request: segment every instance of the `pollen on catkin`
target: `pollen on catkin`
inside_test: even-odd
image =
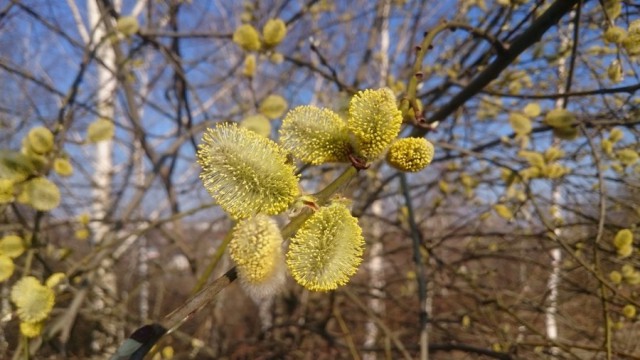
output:
[[[41,321],[48,317],[54,305],[55,297],[53,290],[46,286],[41,284],[39,280],[32,276],[28,276],[21,279],[14,284],[11,290],[11,300],[16,305],[18,315],[23,322],[36,322]]]
[[[265,137],[243,128],[239,128],[236,124],[219,124],[214,128],[206,131],[197,153],[197,161],[203,167],[200,176],[207,191],[230,216],[237,219],[246,218],[258,213],[273,215],[286,210],[299,194],[298,177],[294,174],[295,166],[287,163],[286,154],[277,144]]]
[[[329,109],[312,106],[298,106],[290,111],[284,119],[279,132],[280,136],[280,142],[283,148],[305,163],[316,165],[329,162],[348,162],[349,134],[345,122],[335,113]]]
[[[349,117],[347,124],[348,128],[355,137],[355,142],[354,146],[357,153],[369,161],[374,160],[381,156],[390,144],[398,135],[403,119],[401,111],[397,107],[394,93],[389,89],[384,88],[376,90],[365,90],[357,93],[350,102],[348,111]]]
[[[356,218],[351,215],[347,207],[341,203],[334,203],[326,207],[321,208],[306,221],[291,240],[286,257],[288,268],[294,279],[305,288],[315,291],[329,291],[347,283],[352,275],[355,274],[362,260],[364,241],[361,229]]]
[[[241,221],[234,227],[232,238],[229,244],[229,253],[231,258],[237,265],[239,279],[246,292],[254,299],[263,298],[274,294],[284,285],[286,272],[284,264],[284,257],[282,251],[282,245],[283,239],[276,222],[265,215],[258,215]]]
[[[387,153],[387,162],[396,169],[407,172],[417,172],[423,169],[432,161],[434,153],[434,146],[424,138],[404,138],[396,140],[392,143]]]

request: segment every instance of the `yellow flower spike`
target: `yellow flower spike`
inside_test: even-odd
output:
[[[71,163],[68,159],[64,158],[57,158],[54,160],[53,167],[54,171],[59,175],[65,177],[71,176],[73,173],[73,167]]]
[[[45,154],[52,150],[54,145],[54,137],[51,131],[44,127],[39,126],[31,129],[28,134],[27,137],[30,149],[38,154]]]
[[[315,291],[329,291],[347,283],[351,276],[355,274],[362,260],[364,241],[361,229],[356,218],[352,216],[346,206],[340,203],[334,203],[317,211],[303,224],[291,241],[286,257],[289,270],[295,280],[305,288]]]
[[[25,184],[25,191],[30,205],[37,210],[42,211],[48,211],[57,207],[60,202],[60,193],[58,188],[54,183],[43,177],[39,177],[31,180]]]
[[[286,25],[284,21],[280,19],[271,19],[266,22],[263,28],[263,36],[264,42],[267,47],[274,47],[281,43],[287,34],[287,30]]]
[[[377,159],[387,148],[390,144],[398,135],[403,119],[401,111],[397,108],[395,96],[390,89],[383,88],[378,90],[365,90],[357,93],[350,102],[348,111],[349,117],[347,124],[348,128],[355,136],[355,151],[369,161]]]
[[[286,275],[282,250],[283,239],[276,222],[265,215],[259,215],[241,221],[233,228],[233,235],[229,245],[229,254],[231,258],[237,265],[239,278],[245,291],[255,300],[271,296],[278,292],[285,283]]]
[[[4,204],[13,202],[15,200],[14,191],[14,182],[8,179],[0,179],[0,204]]]
[[[25,249],[22,238],[16,235],[5,235],[0,241],[0,253],[7,256],[11,258],[15,258],[19,257],[23,253]]]
[[[219,124],[214,128],[206,131],[197,153],[197,161],[203,168],[200,177],[206,189],[222,208],[234,218],[241,219],[259,213],[274,215],[286,210],[299,194],[298,177],[294,174],[295,166],[287,163],[286,154],[276,143],[247,129],[240,128],[235,124]]]
[[[255,51],[261,49],[261,44],[258,31],[251,25],[247,24],[243,24],[238,27],[235,31],[233,35],[233,41],[245,51]]]
[[[285,150],[289,151],[297,158],[306,163],[317,165],[329,162],[348,162],[349,136],[346,124],[338,115],[329,109],[312,106],[300,106],[291,110],[284,119],[279,132],[280,136],[280,142]]]
[[[39,280],[32,276],[28,276],[21,279],[14,284],[11,290],[11,300],[16,305],[18,315],[23,322],[38,322],[47,318],[53,308],[55,297],[53,290],[48,287],[41,284]]]
[[[40,321],[41,322],[21,322],[20,325],[20,333],[28,338],[33,338],[39,336],[42,332],[44,326],[44,322]]]
[[[399,139],[392,143],[387,154],[387,162],[396,169],[407,172],[417,172],[423,169],[432,161],[434,154],[434,146],[424,138],[402,138],[404,139]]]
[[[3,282],[10,278],[13,274],[15,269],[15,265],[12,259],[4,254],[0,254],[0,282]]]

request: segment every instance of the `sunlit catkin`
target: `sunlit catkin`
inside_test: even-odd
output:
[[[284,119],[280,131],[280,142],[283,148],[291,153],[303,162],[316,165],[329,162],[343,162],[348,161],[349,136],[346,124],[338,115],[329,109],[312,106],[299,106],[290,111]]]
[[[348,111],[349,115],[348,124],[348,129],[352,132],[355,137],[355,149],[358,154],[369,161],[374,160],[381,156],[390,144],[398,135],[403,119],[401,111],[397,108],[395,96],[390,89],[385,88],[377,90],[365,90],[357,93],[350,102]]]
[[[287,163],[286,154],[274,142],[247,129],[240,128],[235,124],[218,124],[215,128],[207,130],[203,137],[203,142],[199,147],[197,154],[198,163],[202,166],[201,178],[206,189],[222,208],[234,218],[241,219],[258,213],[277,214],[287,209],[299,194],[298,178],[294,173],[295,167]]]
[[[332,290],[347,283],[352,275],[355,274],[362,259],[364,241],[361,229],[356,218],[351,215],[347,207],[341,203],[334,203],[326,207],[321,208],[306,221],[291,240],[286,257],[289,270],[295,280],[301,285],[310,290],[317,291],[325,291]]]
[[[276,222],[265,215],[258,215],[239,222],[233,229],[233,236],[229,244],[229,255],[237,265],[239,279],[246,292],[255,300],[273,295],[284,285],[286,270],[284,263],[284,256],[282,252],[282,244],[283,240]]]
[[[434,153],[434,146],[424,138],[402,138],[404,139],[399,139],[392,143],[387,154],[387,162],[396,169],[407,172],[417,172],[423,169],[432,161]]]

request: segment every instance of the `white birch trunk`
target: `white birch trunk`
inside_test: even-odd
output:
[[[367,267],[370,277],[370,296],[368,300],[368,306],[375,315],[382,318],[385,311],[384,294],[382,290],[386,284],[384,268],[384,246],[382,240],[382,228],[380,222],[374,221],[371,225],[371,237],[374,241],[370,248],[369,259]],[[379,87],[385,87],[389,68],[389,60],[388,56],[389,46],[389,27],[388,20],[390,9],[390,5],[388,0],[382,0],[379,15],[381,19],[380,34],[380,70]],[[365,337],[364,346],[365,350],[370,349],[374,347],[380,330],[371,318],[365,325]],[[372,204],[372,211],[375,218],[381,218],[383,215],[383,209],[382,202],[378,200]],[[376,359],[376,351],[364,352],[363,360],[372,360]]]
[[[549,339],[554,341],[557,340],[559,334],[557,321],[558,305],[558,291],[561,278],[561,273],[562,253],[560,247],[556,247],[550,251],[551,265],[551,273],[547,283],[547,290],[549,294],[548,304],[545,310],[545,316],[546,334]],[[558,184],[552,184],[552,198],[551,207],[558,211],[552,211],[554,226],[554,233],[557,239],[561,237],[561,229],[557,227],[562,217],[559,205],[562,200],[562,198]],[[561,57],[558,61],[558,72],[560,83],[558,87],[558,92],[562,94],[565,90],[563,81],[567,78],[566,57]],[[570,23],[565,32],[559,30],[559,34],[561,38],[561,48],[567,48],[570,44],[570,39],[569,35],[573,29]],[[550,348],[552,356],[558,356],[559,350],[557,347]],[[556,108],[563,108],[563,100],[559,98],[556,102]],[[575,16],[575,12],[571,12],[571,17]],[[554,140],[554,145],[557,145],[558,141]]]
[[[87,12],[90,26],[93,30],[92,46],[99,46],[95,56],[105,65],[98,65],[97,71],[96,98],[99,105],[100,115],[112,121],[115,114],[115,106],[114,102],[117,83],[114,74],[116,67],[115,55],[108,41],[101,41],[107,35],[97,0],[87,0]],[[97,245],[104,240],[109,231],[109,227],[104,221],[109,209],[111,200],[110,196],[112,184],[113,163],[112,159],[113,141],[107,140],[95,143],[95,154],[93,162],[94,167],[91,212],[94,220],[89,225],[92,235],[92,242]],[[111,271],[112,261],[106,260],[101,263],[95,281],[101,281],[101,286],[94,286],[96,298],[92,305],[98,310],[108,306],[108,298],[115,298],[117,292],[115,274]],[[104,340],[100,334],[95,333],[96,337],[91,346],[98,351],[106,351]],[[105,323],[105,329],[114,336],[117,330],[114,326]]]

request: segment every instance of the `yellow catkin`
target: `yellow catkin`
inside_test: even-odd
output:
[[[31,129],[28,134],[27,137],[29,145],[29,148],[38,154],[45,154],[49,152],[53,149],[54,143],[54,137],[51,131],[44,127],[39,126]]]
[[[257,30],[251,25],[247,24],[243,24],[238,27],[235,31],[233,35],[233,41],[245,51],[255,51],[261,49],[261,44],[259,34]]]
[[[329,291],[347,283],[356,272],[362,260],[364,242],[361,229],[356,218],[351,215],[347,207],[339,202],[322,208],[312,215],[302,226],[291,240],[286,257],[289,270],[295,280],[301,285],[310,290],[317,291]]]
[[[274,47],[281,43],[286,36],[287,30],[285,22],[281,19],[269,19],[265,24],[263,28],[263,38],[264,42],[267,47]]]
[[[409,172],[417,172],[423,169],[432,161],[434,154],[434,146],[424,138],[403,138],[393,142],[387,153],[387,161],[390,165],[399,170]]]
[[[280,142],[285,150],[291,153],[297,158],[306,163],[317,165],[329,162],[348,162],[349,136],[346,124],[337,114],[328,109],[311,106],[300,106],[291,110],[284,119],[279,132],[280,136]]]
[[[229,255],[237,265],[239,279],[244,289],[253,299],[257,300],[274,295],[281,289],[285,282],[286,276],[286,271],[282,249],[283,238],[275,221],[264,215],[259,215],[241,221],[233,228],[233,235],[229,245]]]
[[[259,107],[260,113],[264,115],[270,119],[275,119],[281,117],[286,111],[288,107],[287,101],[282,96],[273,94],[266,97],[261,103]]]
[[[369,161],[379,158],[399,133],[403,118],[401,112],[397,107],[394,93],[389,89],[384,88],[376,90],[366,90],[358,92],[351,100],[348,111],[349,116],[347,124],[348,128],[355,136],[355,149],[360,156]]]
[[[197,159],[202,168],[200,177],[206,189],[224,210],[236,219],[246,218],[258,213],[273,215],[286,210],[299,194],[298,177],[294,174],[295,166],[287,162],[286,153],[274,142],[247,129],[240,128],[235,124],[219,124],[213,129],[208,129],[203,136],[203,142],[198,148]]]
[[[48,287],[43,285],[35,277],[27,276],[16,282],[12,288],[10,296],[12,301],[16,306],[18,315],[23,322],[36,322],[41,321],[48,317],[53,307],[55,299],[54,292]]]

